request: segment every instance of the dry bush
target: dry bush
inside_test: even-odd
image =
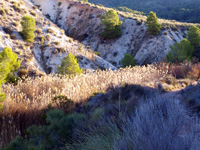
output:
[[[188,73],[189,77],[195,79],[199,79],[200,77],[200,63],[196,63],[198,64],[194,64],[191,68]]]
[[[191,62],[187,62],[188,61],[178,64],[163,63],[159,63],[154,66],[158,67],[156,68],[162,71],[166,71],[167,73],[172,75],[178,79],[183,78],[188,78],[197,80],[200,76],[200,62],[193,62],[195,63]]]
[[[24,130],[31,124],[39,124],[44,123],[42,117],[45,111],[48,107],[54,97],[61,95],[68,96],[66,97],[76,102],[82,102],[87,100],[94,93],[105,91],[111,87],[121,86],[125,84],[137,84],[144,85],[149,82],[160,78],[167,74],[158,70],[152,65],[147,66],[149,67],[138,67],[121,69],[113,71],[111,70],[107,71],[103,71],[91,72],[86,74],[82,74],[73,78],[52,76],[52,75],[47,76],[33,79],[29,78],[24,82],[20,82],[15,86],[8,84],[3,86],[3,90],[6,94],[5,107],[4,113],[1,114],[5,120],[1,120],[0,124],[1,130],[0,145],[4,145]]]

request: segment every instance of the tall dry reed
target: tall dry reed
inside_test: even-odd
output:
[[[129,68],[121,69],[113,71],[112,70],[91,72],[70,78],[68,77],[58,77],[54,75],[50,75],[38,78],[33,79],[29,78],[24,82],[20,82],[15,86],[9,84],[3,85],[3,92],[6,92],[5,109],[1,115],[0,126],[0,134],[1,132],[0,141],[0,145],[4,145],[19,134],[23,134],[23,130],[24,130],[29,126],[33,124],[43,124],[44,122],[43,116],[49,104],[55,96],[62,95],[66,96],[75,102],[81,102],[85,101],[90,98],[93,93],[105,91],[111,87],[121,86],[125,84],[137,84],[144,85],[149,82],[151,82],[165,76],[168,73],[157,69],[152,65],[146,66],[148,67],[142,66],[144,67],[137,66],[133,68]]]

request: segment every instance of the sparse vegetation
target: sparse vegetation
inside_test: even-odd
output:
[[[2,8],[0,8],[0,15],[4,16],[6,14],[4,9]]]
[[[36,33],[41,34],[42,32],[42,30],[40,29],[36,29],[35,31]]]
[[[31,12],[29,13],[35,17],[37,16],[36,12],[32,10],[28,11]]]
[[[9,74],[13,71],[15,71],[20,67],[20,63],[17,61],[18,57],[15,53],[13,53],[11,49],[7,47],[5,48],[4,49],[4,50],[0,52],[0,86],[1,88],[2,84],[6,82],[8,78],[7,78]],[[6,96],[4,93],[0,93],[0,107],[1,111],[4,105],[2,103],[4,100]]]
[[[15,34],[11,34],[10,37],[11,39],[16,40],[16,35]]]
[[[60,42],[58,41],[54,41],[53,44],[58,45],[60,45]]]
[[[47,31],[49,33],[54,33],[54,30],[50,28],[48,28]]]

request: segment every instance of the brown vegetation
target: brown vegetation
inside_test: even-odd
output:
[[[144,85],[149,82],[160,78],[165,76],[167,74],[158,70],[152,65],[147,67],[138,67],[121,69],[117,71],[102,71],[92,72],[85,74],[80,75],[73,78],[52,76],[51,75],[39,78],[33,79],[29,78],[23,82],[19,82],[16,86],[10,84],[4,85],[3,90],[6,94],[7,97],[5,101],[5,109],[3,113],[1,113],[2,119],[0,123],[1,133],[1,141],[0,145],[4,145],[24,130],[31,124],[39,124],[44,123],[42,117],[45,111],[48,107],[54,97],[61,95],[63,95],[72,100],[76,103],[79,102],[83,102],[90,98],[94,93],[105,91],[111,87],[122,86],[126,84],[137,84]]]

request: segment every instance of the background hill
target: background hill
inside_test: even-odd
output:
[[[144,12],[144,13],[148,13],[151,11],[152,11],[156,12],[158,17],[167,19],[171,19],[180,21],[187,22],[199,23],[200,21],[200,13],[199,15],[200,7],[200,1],[198,0],[179,0],[173,1],[175,0],[171,0],[165,1],[167,0],[111,0],[107,1],[103,0],[90,0],[91,3],[97,4],[101,4],[107,7],[116,7],[125,6],[131,9]]]

